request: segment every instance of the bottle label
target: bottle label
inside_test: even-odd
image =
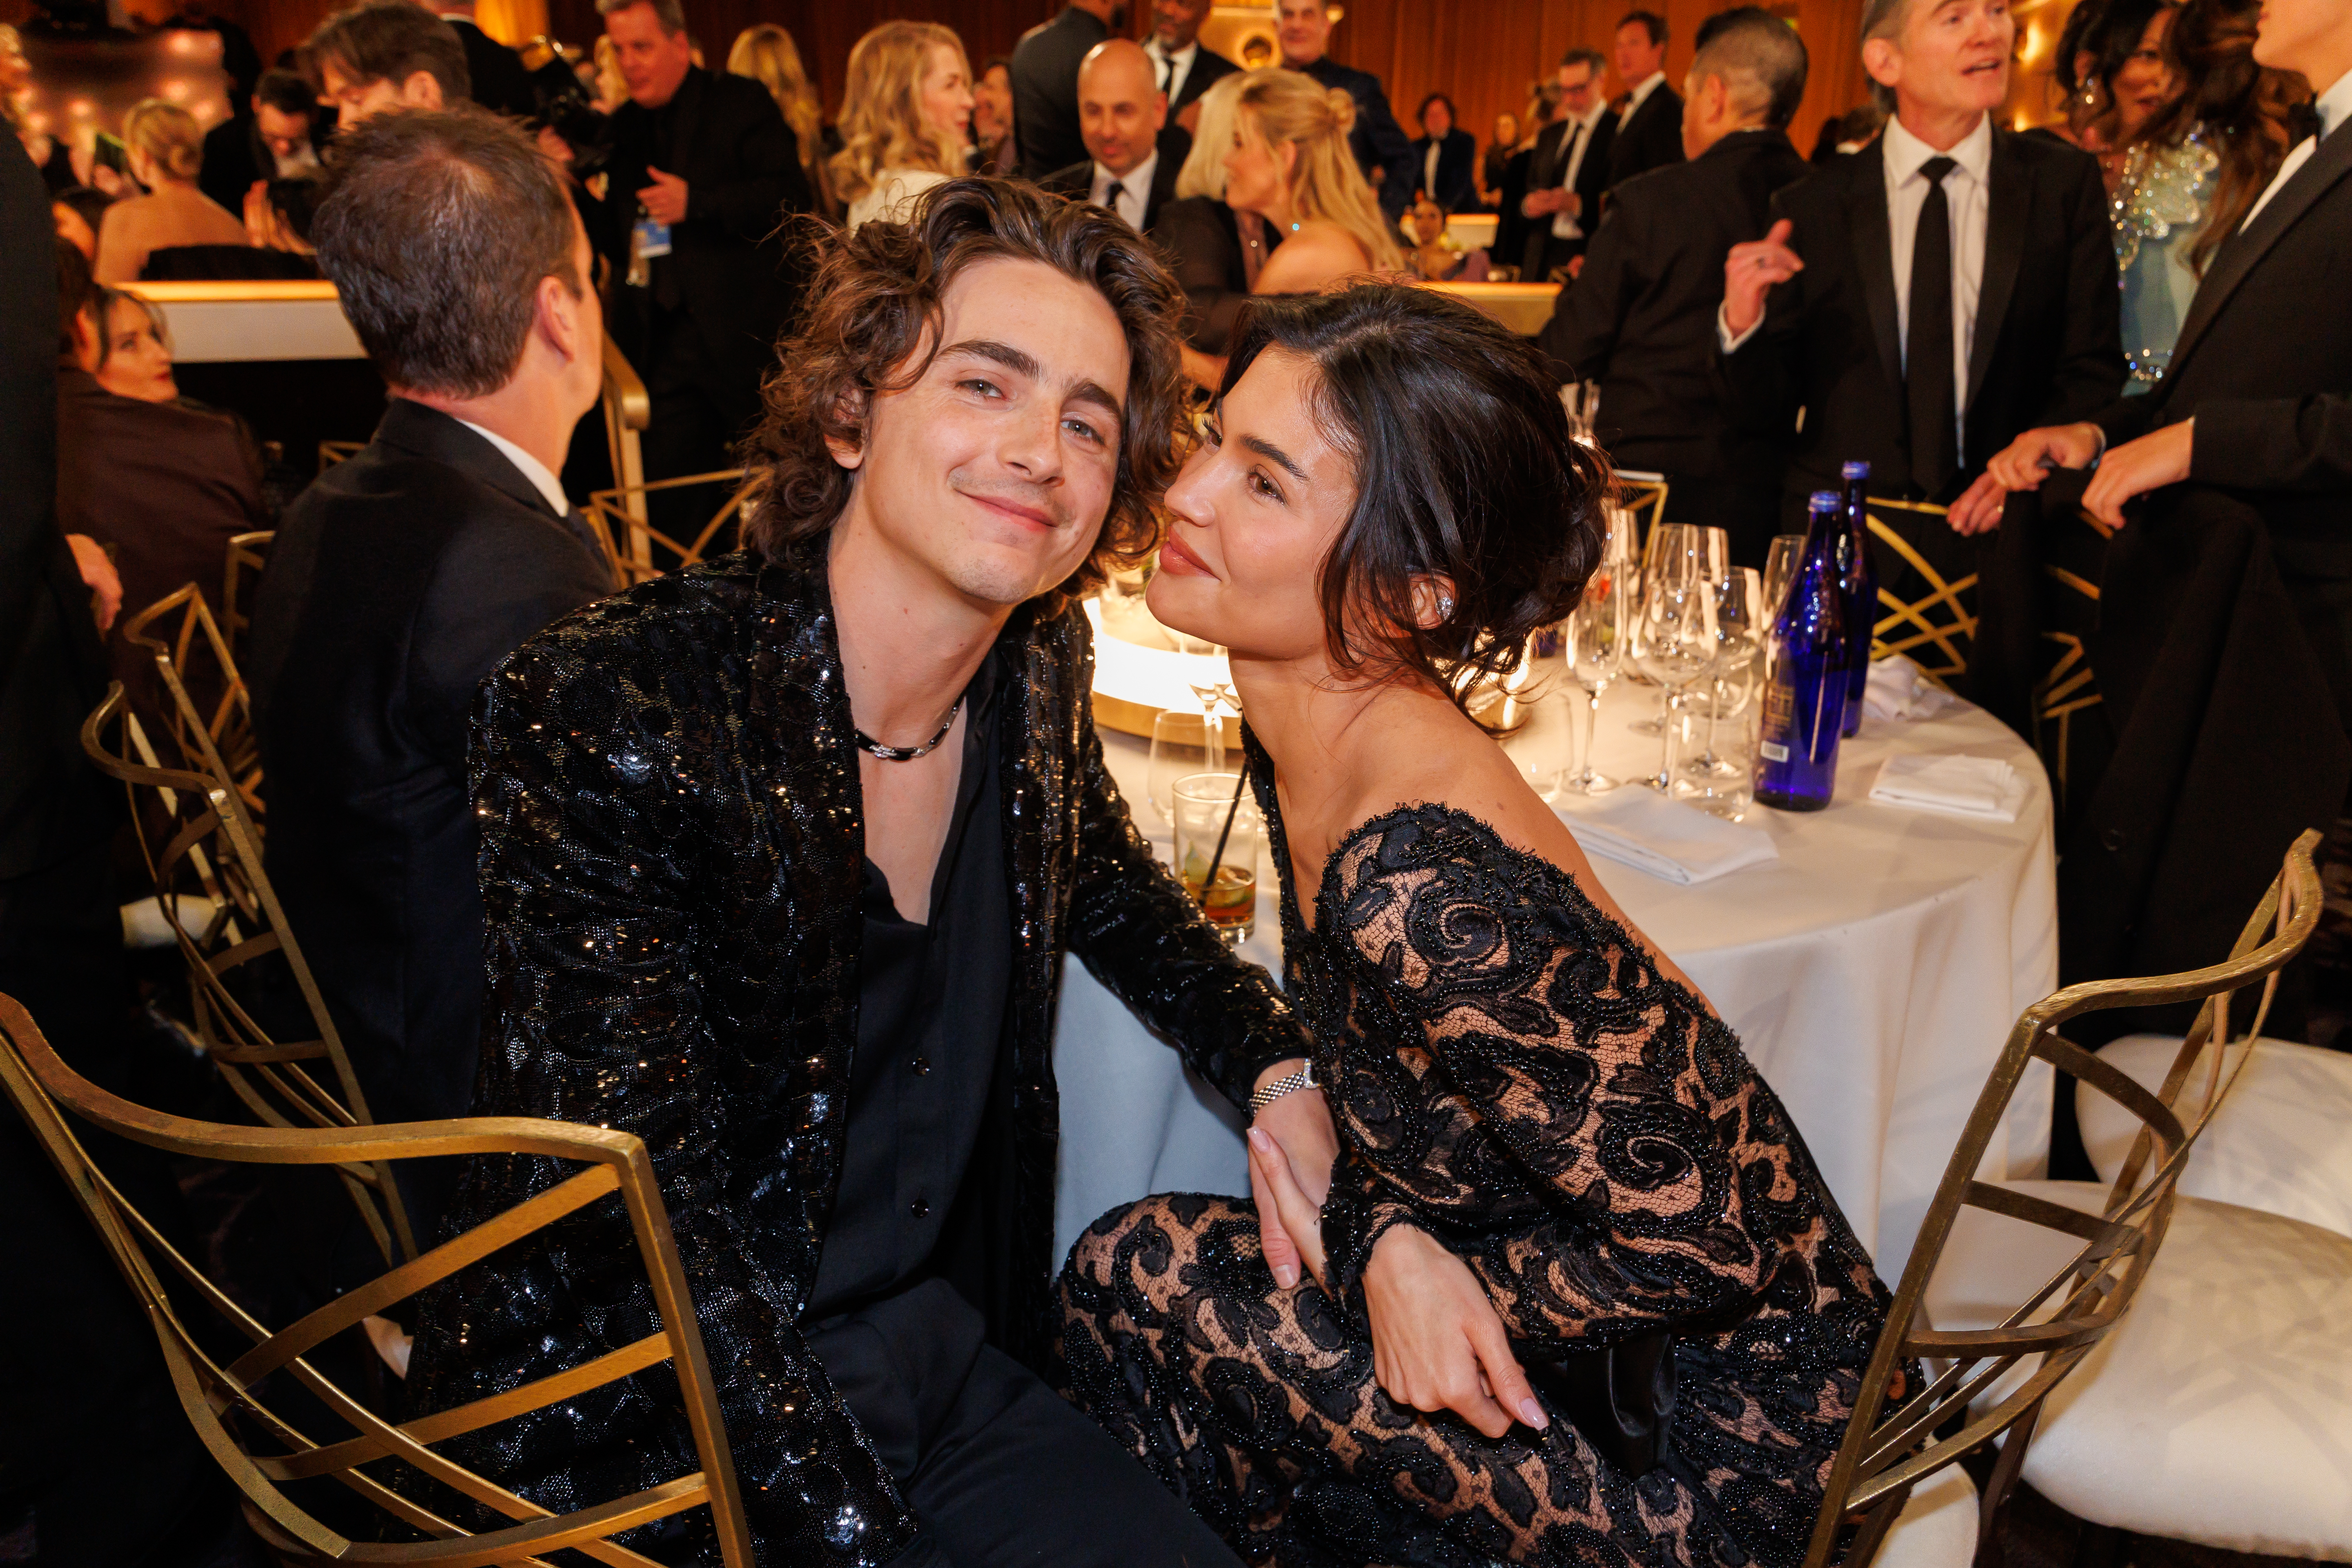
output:
[[[1759,742],[1759,752],[1766,760],[1774,763],[1784,763],[1790,760],[1791,754],[1788,746],[1768,740]]]

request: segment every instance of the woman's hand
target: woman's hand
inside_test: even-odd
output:
[[[1483,1286],[1464,1262],[1426,1232],[1401,1224],[1381,1235],[1364,1270],[1363,1285],[1373,1342],[1375,1378],[1391,1398],[1425,1413],[1452,1409],[1488,1438],[1501,1438],[1517,1421],[1541,1431],[1549,1419],[1509,1349],[1506,1331]]]
[[[121,605],[123,589],[114,565],[102,546],[90,536],[68,533],[66,538],[83,584],[92,592],[94,617],[101,636],[110,631]]]
[[[1251,1134],[1252,1190],[1260,1218],[1263,1254],[1278,1285],[1286,1289],[1298,1284],[1302,1264],[1320,1281],[1324,1275],[1318,1216],[1330,1187],[1330,1174],[1338,1152],[1336,1130],[1321,1089],[1298,1089],[1271,1102],[1256,1117]],[[1257,1087],[1295,1071],[1302,1063],[1296,1058],[1272,1066],[1260,1075]]]

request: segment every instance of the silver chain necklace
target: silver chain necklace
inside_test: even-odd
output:
[[[875,740],[861,730],[853,727],[853,733],[859,747],[884,762],[900,762],[919,759],[930,753],[945,740],[952,727],[961,707],[961,696],[947,711],[934,735],[925,743],[913,747],[899,747],[886,745]]]

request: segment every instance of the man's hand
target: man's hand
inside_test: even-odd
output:
[[[676,225],[685,220],[688,205],[688,184],[683,178],[668,174],[648,165],[647,174],[653,183],[636,193],[637,199],[654,221],[666,225]]]
[[[1329,1191],[1331,1171],[1338,1151],[1336,1131],[1321,1089],[1296,1090],[1270,1103],[1257,1117],[1252,1130],[1251,1183],[1261,1223],[1262,1248],[1277,1284],[1287,1289],[1299,1282],[1302,1264],[1321,1280],[1323,1262],[1318,1215]],[[1269,1067],[1258,1080],[1258,1087],[1296,1070],[1302,1063],[1295,1058]]]
[[[2102,437],[2097,427],[2086,422],[2027,430],[1989,461],[1985,471],[1948,510],[1948,522],[1954,531],[1967,537],[1983,533],[1998,528],[2009,492],[2036,490],[2048,472],[2055,468],[2082,468],[2097,459]]]
[[[1489,1438],[1501,1438],[1517,1421],[1542,1430],[1549,1422],[1508,1346],[1507,1332],[1484,1288],[1466,1265],[1433,1237],[1409,1225],[1399,1225],[1381,1235],[1366,1267],[1363,1284],[1374,1349],[1375,1376],[1391,1398],[1426,1413],[1452,1409]]]
[[[570,144],[551,127],[542,126],[536,133],[536,145],[541,153],[557,166],[562,173],[569,174],[575,156],[574,151]]]
[[[2083,507],[2111,528],[2124,526],[2124,505],[2142,494],[2188,479],[2192,457],[2194,417],[2163,427],[2107,451],[2083,498]]]
[[[1546,216],[1559,212],[1565,205],[1569,194],[1559,188],[1547,188],[1529,193],[1523,200],[1522,206],[1523,216],[1531,217]]]
[[[1763,315],[1765,297],[1772,286],[1794,277],[1806,265],[1787,243],[1794,230],[1791,221],[1784,219],[1775,223],[1762,240],[1734,245],[1725,262],[1726,291],[1723,321],[1735,337],[1748,331]]]
[[[121,606],[123,590],[115,567],[98,542],[87,535],[68,534],[66,538],[83,584],[92,591],[98,629],[103,635],[109,631]]]

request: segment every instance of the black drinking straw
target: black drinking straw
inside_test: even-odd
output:
[[[1237,777],[1236,788],[1214,849],[1199,897],[1200,905],[1205,912],[1211,890],[1213,886],[1248,778],[1250,762],[1245,751],[1241,770]]]

